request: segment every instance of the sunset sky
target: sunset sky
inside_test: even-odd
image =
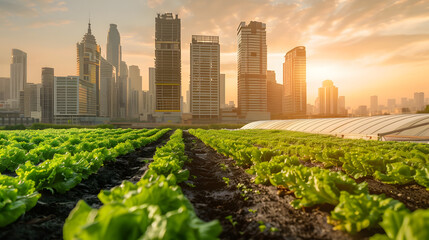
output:
[[[237,44],[236,29],[240,22],[254,20],[263,22],[267,24],[268,69],[275,70],[278,82],[283,83],[282,70],[285,52],[301,44],[307,48],[307,87],[308,103],[314,104],[317,94],[317,89],[325,79],[331,79],[339,89],[339,95],[346,95],[346,106],[369,105],[369,96],[379,95],[379,104],[386,104],[386,98],[412,97],[414,92],[423,91],[429,98],[429,0],[324,0],[151,0],[146,1],[128,0],[117,1],[109,0],[0,0],[0,77],[9,77],[11,48],[18,48],[28,53],[28,82],[40,83],[41,67],[47,66],[55,68],[55,76],[76,75],[76,43],[80,41],[87,29],[88,18],[91,17],[92,31],[105,56],[107,34],[110,23],[116,23],[121,36],[123,59],[129,65],[138,65],[142,72],[144,89],[148,88],[148,67],[154,66],[154,30],[156,13],[168,12],[177,13],[182,21],[182,89],[183,96],[189,87],[189,45],[192,34],[215,35],[220,36],[221,52],[221,73],[225,73],[227,78],[226,100],[237,100],[236,57]]]

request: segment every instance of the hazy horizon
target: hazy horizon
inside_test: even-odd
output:
[[[40,83],[41,79],[41,67],[54,67],[56,76],[76,75],[76,43],[80,42],[87,29],[88,19],[91,15],[92,32],[102,49],[102,56],[106,56],[106,46],[109,24],[116,23],[121,36],[122,55],[127,64],[139,66],[143,80],[143,89],[148,89],[148,68],[154,66],[154,36],[155,18],[157,13],[171,12],[178,15],[182,22],[182,94],[186,99],[186,91],[189,87],[189,46],[192,35],[219,35],[221,50],[221,73],[226,73],[226,101],[233,100],[236,104],[237,92],[237,75],[236,70],[237,42],[236,29],[241,21],[261,21],[267,24],[268,70],[275,70],[277,82],[283,83],[282,66],[286,52],[297,46],[304,45],[307,50],[307,102],[313,105],[323,81],[330,78],[339,89],[339,95],[346,96],[346,106],[369,105],[370,96],[379,95],[379,105],[384,105],[387,98],[413,97],[413,92],[422,92],[429,93],[429,19],[429,2],[408,0],[386,1],[339,0],[335,1],[283,1],[277,0],[231,1],[219,0],[215,1],[199,0],[180,1],[176,0],[122,1],[80,0],[70,1],[48,0],[0,0],[0,28],[4,34],[0,40],[0,77],[9,77],[11,49],[16,47],[28,53],[28,82]]]

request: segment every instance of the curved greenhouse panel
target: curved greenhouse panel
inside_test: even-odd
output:
[[[325,134],[329,134],[347,138],[381,139],[386,140],[429,141],[429,114],[408,114],[404,115],[387,115],[368,117],[342,118],[303,119],[278,120],[260,121],[250,123],[242,127],[242,129],[275,129],[295,131],[311,133]]]

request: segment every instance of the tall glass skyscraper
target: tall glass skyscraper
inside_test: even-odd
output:
[[[301,116],[306,115],[307,100],[306,89],[306,50],[304,46],[298,46],[288,52],[285,56],[285,61],[283,65],[283,76],[284,96],[283,113],[290,115],[297,115]]]
[[[20,91],[23,91],[26,83],[27,83],[27,54],[24,52],[18,49],[12,49],[12,52],[10,68],[10,96],[9,94],[10,99],[16,100],[18,101],[20,97]]]

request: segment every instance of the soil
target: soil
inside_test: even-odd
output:
[[[46,239],[62,239],[62,230],[65,220],[78,201],[82,199],[87,203],[94,208],[98,208],[102,205],[97,196],[101,189],[108,189],[121,184],[124,179],[136,183],[147,169],[149,161],[150,163],[157,147],[164,145],[167,141],[172,132],[170,131],[155,142],[149,144],[131,153],[118,157],[115,162],[109,162],[99,169],[97,173],[84,180],[73,189],[64,194],[57,193],[53,194],[49,191],[41,191],[42,196],[35,207],[25,214],[12,224],[0,229],[0,239],[4,240],[7,239],[29,239],[33,240]]]
[[[184,165],[190,172],[190,180],[181,184],[183,192],[193,205],[198,217],[205,221],[219,220],[223,228],[220,239],[364,239],[376,232],[363,231],[355,236],[339,231],[335,231],[332,226],[326,222],[330,209],[325,207],[309,209],[295,209],[289,204],[295,197],[285,194],[278,194],[277,189],[273,186],[257,185],[252,183],[251,176],[241,168],[234,165],[234,161],[218,153],[193,136],[184,131],[184,136],[186,148],[186,153],[192,161]],[[266,225],[265,230],[259,227]],[[237,188],[238,184],[245,187]]]

